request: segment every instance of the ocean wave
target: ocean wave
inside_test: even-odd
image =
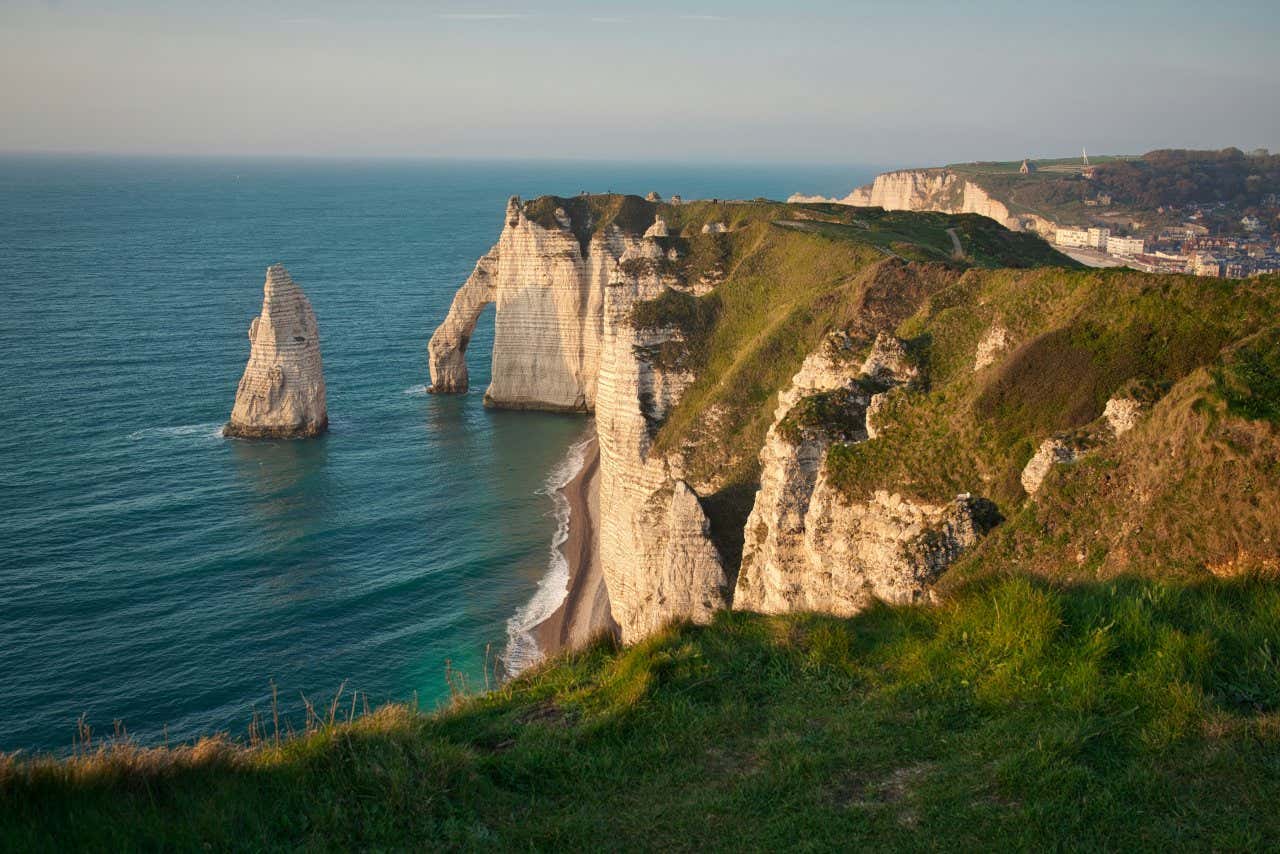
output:
[[[132,441],[161,438],[188,438],[192,437],[207,438],[221,438],[221,433],[225,422],[220,421],[197,424],[163,427],[153,427],[141,429],[128,434],[128,439]]]
[[[569,536],[571,512],[568,498],[563,494],[563,490],[583,469],[593,437],[571,445],[562,461],[551,471],[542,487],[535,493],[549,496],[553,503],[552,514],[556,520],[556,529],[552,538],[548,570],[540,581],[531,599],[507,621],[508,641],[500,659],[508,675],[513,676],[540,661],[544,655],[531,631],[556,611],[567,598],[570,578],[568,562],[561,549]]]
[[[403,392],[404,395],[413,396],[420,396],[428,394],[428,386],[424,384],[419,384],[406,389]]]

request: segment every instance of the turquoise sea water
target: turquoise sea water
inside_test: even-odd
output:
[[[507,621],[531,596],[547,569],[556,520],[544,487],[587,422],[582,417],[484,410],[492,318],[483,319],[469,353],[474,391],[460,398],[427,396],[426,342],[477,258],[496,240],[508,196],[607,190],[693,197],[784,197],[792,191],[842,193],[871,176],[871,168],[638,165],[634,164],[378,162],[0,157],[0,406],[0,750],[67,748],[81,714],[101,734],[119,720],[140,741],[181,740],[219,729],[242,736],[254,708],[267,709],[274,681],[284,710],[299,722],[303,696],[325,703],[343,683],[375,702],[415,697],[428,707],[447,697],[446,662],[477,686],[487,661],[505,646]],[[218,438],[248,353],[247,327],[260,308],[265,267],[282,261],[313,301],[321,332],[332,432],[315,441],[250,443]]]

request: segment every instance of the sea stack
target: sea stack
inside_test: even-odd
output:
[[[317,322],[309,300],[282,265],[276,263],[267,269],[261,314],[251,322],[248,335],[251,343],[250,356],[238,388],[231,417],[223,431],[224,436],[240,438],[302,438],[320,435],[328,428],[326,395]]]

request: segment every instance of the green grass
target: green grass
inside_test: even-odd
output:
[[[1023,494],[1016,477],[1043,438],[1083,429],[1100,416],[1109,397],[1141,386],[1148,400],[1200,368],[1215,365],[1224,347],[1255,332],[1270,321],[1280,304],[1280,289],[1274,279],[1231,284],[1174,276],[1155,276],[1127,271],[1040,270],[972,270],[956,283],[933,294],[895,330],[902,337],[927,342],[928,388],[897,394],[882,416],[883,436],[861,447],[831,451],[841,487],[853,498],[878,488],[894,488],[926,500],[947,500],[958,491],[973,491],[1007,505],[1021,502]],[[1261,407],[1278,397],[1266,358],[1246,348],[1234,363],[1232,387]],[[995,324],[1007,330],[1011,344],[988,369],[974,373],[974,358],[979,342]]]
[[[1046,264],[1079,267],[1033,235],[1012,233],[990,220],[979,216],[897,212],[829,204],[732,203],[698,202],[657,207],[673,236],[665,241],[682,255],[679,263],[659,262],[678,285],[691,286],[708,279],[716,283],[713,293],[697,298],[673,291],[636,307],[631,321],[644,330],[672,326],[681,332],[680,338],[641,353],[658,367],[690,369],[697,377],[662,423],[653,425],[657,453],[683,452],[689,480],[699,486],[717,545],[730,565],[738,564],[743,528],[758,478],[758,452],[772,419],[773,401],[828,329],[848,329],[859,348],[869,347],[878,331],[892,328],[915,311],[929,294],[954,282],[970,266],[1041,266]],[[967,253],[964,261],[955,261],[948,229],[955,229]],[[702,225],[724,221],[732,230],[727,234],[702,235]],[[628,271],[635,275],[651,272],[647,268]]]
[[[675,626],[623,652],[600,644],[433,717],[397,706],[284,743],[248,749],[213,741],[193,750],[149,752],[125,747],[64,762],[8,760],[0,764],[0,838],[10,850],[443,849],[526,850],[1082,850],[1260,850],[1280,836],[1280,586],[1253,578],[1188,585],[1132,580],[1068,588],[1008,577],[967,587],[937,607],[875,607],[853,619],[720,613],[711,627]]]
[[[1214,391],[1226,404],[1229,412],[1244,418],[1265,420],[1280,426],[1280,328],[1273,328],[1263,332],[1254,340],[1246,342],[1220,367],[1213,372]]]

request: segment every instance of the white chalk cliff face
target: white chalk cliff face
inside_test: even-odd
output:
[[[1052,232],[1057,225],[1035,214],[1013,215],[1005,204],[991,197],[982,187],[957,173],[942,169],[920,169],[885,173],[877,176],[872,184],[855,189],[847,196],[837,199],[796,194],[790,197],[790,202],[832,202],[849,205],[882,207],[886,210],[917,211],[934,211],[946,213],[975,213],[992,219],[1011,230],[1029,230],[1044,233]]]
[[[526,217],[519,197],[512,197],[507,206],[505,225],[496,245],[478,262],[472,275],[456,294],[447,316],[428,345],[432,393],[458,393],[468,390],[465,351],[483,307],[493,302],[496,308],[491,383],[485,395],[486,404],[502,407],[587,412],[595,409],[605,286],[622,253],[642,239],[612,226],[597,230],[584,250],[562,210],[557,212],[558,227],[546,228]]]
[[[654,271],[656,264],[622,264],[626,261],[659,261],[664,251],[657,241],[668,236],[665,224],[658,218],[640,234],[627,233],[612,225],[594,232],[584,253],[567,215],[559,218],[559,228],[546,228],[527,217],[519,198],[511,198],[502,235],[455,296],[448,315],[429,342],[432,392],[465,392],[468,381],[464,352],[482,308],[492,301],[496,306],[492,380],[485,399],[492,407],[595,411],[600,451],[600,561],[613,615],[624,641],[635,641],[674,618],[707,621],[715,610],[727,607],[731,584],[709,535],[709,523],[695,492],[679,476],[679,462],[652,456],[649,420],[663,417],[694,377],[685,372],[659,370],[638,356],[635,347],[654,345],[674,334],[666,330],[640,334],[629,323],[634,303],[660,295],[666,284]]]
[[[866,416],[874,398],[860,388],[867,379],[891,388],[915,381],[918,374],[898,340],[881,333],[862,366],[849,359],[835,340],[809,356],[780,401],[761,456],[761,487],[746,525],[743,558],[734,595],[733,608],[771,613],[812,610],[848,616],[862,610],[874,599],[902,603],[927,598],[931,583],[983,534],[984,503],[965,494],[946,504],[919,503],[881,489],[860,500],[849,500],[828,482],[825,460],[833,442],[856,442],[868,439]],[[792,408],[814,394],[842,390],[850,401],[853,426],[838,436],[819,426],[787,435],[781,425]]]
[[[251,322],[248,335],[251,343],[250,356],[238,388],[230,420],[223,430],[225,436],[243,438],[299,438],[319,435],[327,429],[326,394],[317,322],[309,300],[282,265],[276,264],[267,269],[261,314]]]
[[[638,640],[676,617],[704,622],[729,603],[731,583],[711,538],[709,523],[695,492],[681,477],[679,458],[654,455],[649,427],[672,408],[694,377],[685,371],[660,369],[638,355],[637,348],[652,347],[677,334],[670,330],[637,331],[629,322],[634,303],[658,296],[666,285],[649,265],[622,265],[617,268],[606,294],[596,420],[600,449],[600,560],[609,593],[612,614],[626,643]],[[654,240],[646,240],[624,254],[622,261],[660,258],[662,250]]]

